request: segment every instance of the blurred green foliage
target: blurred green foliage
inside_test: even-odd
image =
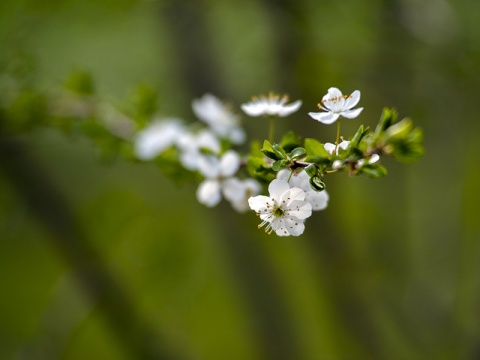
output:
[[[332,359],[477,359],[480,353],[480,281],[479,171],[475,161],[479,151],[476,97],[480,90],[480,27],[477,20],[480,4],[473,1],[325,1],[303,0],[189,1],[145,0],[63,1],[5,0],[0,3],[0,103],[10,102],[9,93],[20,93],[9,113],[0,113],[0,357],[4,359]],[[279,121],[278,128],[291,129],[304,138],[335,139],[335,128],[323,126],[306,117],[330,86],[362,91],[360,122],[373,127],[384,104],[399,109],[399,120],[408,113],[425,132],[426,156],[408,167],[386,162],[390,175],[378,181],[361,177],[354,179],[334,174],[328,184],[330,206],[308,223],[307,232],[300,238],[267,237],[257,229],[254,214],[238,215],[225,206],[210,211],[196,202],[193,185],[171,183],[155,166],[136,164],[97,153],[99,148],[119,150],[128,157],[131,150],[118,136],[108,146],[95,146],[99,127],[90,101],[92,92],[139,120],[140,126],[156,108],[164,116],[178,115],[193,121],[189,101],[207,91],[238,105],[256,94],[273,90],[304,100],[300,113]],[[44,89],[47,95],[64,85],[85,100],[78,113],[85,123],[48,117],[45,98],[31,89]],[[420,135],[404,119],[382,141],[407,137],[411,143],[395,156],[415,152]],[[269,124],[261,119],[243,120],[253,138],[265,139]],[[358,130],[358,121],[342,121],[342,135],[351,136]],[[281,144],[289,152],[299,145],[293,137]],[[76,135],[76,126],[87,127],[88,138]],[[70,105],[69,97],[59,97],[63,104]]]

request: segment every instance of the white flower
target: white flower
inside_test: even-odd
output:
[[[274,115],[282,117],[285,117],[298,110],[302,104],[302,100],[298,100],[290,104],[285,104],[288,102],[288,98],[286,95],[282,96],[271,93],[267,96],[253,97],[251,102],[246,103],[241,105],[242,110],[247,114],[254,117],[264,115]]]
[[[369,164],[373,164],[379,161],[380,157],[378,154],[373,154],[370,158],[367,163]],[[356,168],[360,168],[365,165],[365,163],[366,159],[360,159],[357,161]]]
[[[223,181],[223,186],[222,188],[224,197],[229,201],[231,205],[236,211],[241,212],[245,212],[249,208],[248,203],[248,198],[259,194],[261,190],[261,186],[256,180],[252,179],[245,179],[243,180],[233,177]]]
[[[220,143],[216,136],[211,132],[207,130],[203,130],[197,133],[185,133],[181,135],[177,141],[178,148],[180,149],[180,163],[186,168],[193,171],[198,170],[199,166],[207,155],[204,153],[207,152],[214,154],[218,154],[221,149]]]
[[[326,143],[324,144],[324,148],[328,153],[332,155],[335,153],[335,155],[338,155],[338,152],[339,148],[346,150],[348,147],[350,143],[350,141],[342,140],[342,141],[338,146],[334,144],[330,143]]]
[[[199,170],[206,178],[198,187],[196,195],[199,202],[209,207],[213,207],[219,203],[221,199],[221,192],[225,193],[231,191],[231,185],[227,180],[233,176],[238,170],[240,166],[240,157],[235,151],[231,150],[227,152],[220,158],[210,155],[204,156],[201,160],[200,158]]]
[[[308,174],[304,171],[298,173],[294,173],[290,178],[290,171],[287,169],[281,169],[277,174],[277,179],[282,180],[288,181],[289,176],[290,180],[289,182],[290,186],[297,187],[301,189],[305,192],[305,200],[312,205],[312,209],[316,211],[319,210],[324,210],[328,206],[329,196],[326,190],[319,192],[316,191],[310,186]]]
[[[152,122],[149,126],[137,133],[135,140],[135,153],[138,158],[142,160],[151,160],[170,147],[177,144],[178,139],[184,134],[185,129],[180,120],[174,119],[169,120]]]
[[[334,87],[331,87],[323,98],[321,104],[318,104],[318,108],[327,112],[310,112],[309,115],[314,119],[327,125],[335,122],[340,116],[351,119],[355,118],[362,112],[363,108],[359,108],[352,110],[353,107],[357,105],[360,99],[360,91],[356,90],[349,96],[343,95],[340,90]]]
[[[287,236],[291,235],[298,236],[304,232],[305,226],[302,220],[308,218],[312,213],[312,205],[305,200],[305,193],[302,189],[295,187],[291,188],[286,181],[275,179],[269,184],[269,197],[261,195],[249,198],[248,201],[250,208],[257,212],[263,222],[257,227],[261,228],[266,224],[265,231],[270,234],[274,230],[278,236]]]
[[[210,126],[211,130],[221,137],[229,139],[232,143],[239,144],[244,143],[246,135],[244,131],[240,126],[239,117],[229,110],[227,106],[214,96],[210,94],[205,94],[199,99],[195,99],[192,103],[192,108],[196,116]]]

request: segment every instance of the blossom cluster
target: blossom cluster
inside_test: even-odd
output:
[[[288,97],[271,93],[266,96],[259,96],[241,105],[242,112],[252,117],[270,118],[270,139],[264,141],[261,149],[258,141],[251,144],[251,153],[242,155],[236,148],[246,143],[246,134],[240,123],[240,116],[229,106],[211,94],[206,94],[192,103],[193,112],[203,125],[194,124],[189,126],[181,120],[173,118],[153,121],[135,134],[134,141],[134,151],[137,158],[144,161],[151,161],[168,154],[173,156],[181,167],[198,175],[201,179],[196,192],[197,201],[208,207],[216,206],[224,197],[236,211],[244,212],[250,208],[255,211],[261,220],[259,227],[269,234],[274,232],[279,236],[298,236],[304,232],[306,219],[315,211],[323,210],[328,206],[329,195],[325,189],[325,178],[327,174],[344,171],[352,175],[365,175],[372,178],[378,178],[386,175],[386,170],[380,163],[380,155],[415,158],[422,154],[421,132],[405,119],[397,123],[395,111],[385,109],[379,124],[373,133],[361,126],[351,140],[345,140],[340,134],[340,118],[353,119],[360,115],[364,108],[356,108],[360,100],[360,91],[356,90],[349,95],[343,95],[339,88],[331,87],[318,105],[320,112],[308,112],[309,117],[327,126],[337,122],[338,128],[336,141],[322,143],[315,139],[308,138],[303,141],[292,132],[285,134],[279,144],[273,140],[275,117],[287,117],[301,108],[302,100],[288,103]],[[268,196],[259,194],[268,187]]]

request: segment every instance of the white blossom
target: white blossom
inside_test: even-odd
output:
[[[356,90],[349,96],[345,95],[337,88],[331,87],[323,98],[321,104],[318,104],[319,109],[326,111],[324,112],[310,112],[309,115],[314,119],[327,125],[335,122],[340,116],[351,119],[355,118],[362,112],[363,108],[351,109],[357,105],[360,99],[360,91]]]
[[[221,149],[220,142],[216,136],[211,131],[204,129],[197,133],[186,132],[179,137],[177,144],[180,151],[180,163],[186,168],[193,171],[198,169],[200,164],[202,164],[208,156],[206,153],[214,154],[215,155],[219,154]]]
[[[134,150],[137,157],[142,160],[151,160],[172,146],[177,144],[178,139],[185,133],[185,128],[181,121],[177,119],[171,119],[169,120],[153,122],[137,134],[135,139]]]
[[[253,97],[251,102],[246,103],[241,105],[243,111],[250,116],[255,117],[265,115],[284,117],[287,116],[296,111],[301,107],[303,101],[299,100],[289,104],[285,104],[288,102],[288,96],[282,96],[272,93],[267,96],[262,95],[258,97]]]
[[[341,150],[346,150],[348,147],[350,143],[350,141],[342,140],[342,142],[341,143],[337,145],[330,143],[326,143],[324,144],[324,148],[328,153],[332,155],[335,153],[335,155],[338,155],[339,148],[343,149]]]
[[[199,202],[209,207],[215,206],[220,202],[222,193],[228,192],[232,191],[231,187],[232,185],[229,181],[238,170],[240,166],[240,157],[235,151],[230,150],[221,157],[217,157],[210,155],[204,157],[200,159],[199,170],[205,177],[205,179],[198,187],[196,195]]]
[[[223,180],[222,189],[224,197],[229,201],[231,205],[236,211],[240,212],[244,212],[249,209],[248,202],[248,198],[259,194],[261,190],[261,186],[256,180],[252,179],[239,179],[235,177]]]
[[[380,157],[378,154],[373,154],[368,160],[367,164],[373,164],[379,161]],[[366,159],[360,159],[357,161],[356,168],[359,168],[365,165]]]
[[[329,196],[326,190],[319,192],[316,191],[310,186],[308,174],[304,171],[298,172],[300,173],[295,173],[290,177],[291,172],[287,169],[281,169],[277,174],[277,179],[286,181],[290,178],[289,182],[290,186],[297,187],[301,189],[305,192],[305,201],[309,202],[312,206],[312,209],[316,211],[323,210],[328,206]]]
[[[305,227],[303,220],[311,216],[312,212],[312,205],[305,200],[305,192],[301,189],[297,187],[290,187],[287,181],[275,179],[269,184],[269,197],[261,195],[248,198],[250,208],[256,211],[262,222],[258,227],[260,228],[265,226],[265,232],[270,233],[274,230],[278,236],[287,236],[291,235],[296,236],[301,235],[304,231]]]
[[[235,144],[240,144],[244,142],[246,136],[244,130],[240,127],[240,123],[238,115],[234,114],[225,104],[216,97],[210,94],[205,94],[199,99],[192,100],[192,108],[196,116],[210,127],[214,133],[221,137],[229,140]]]

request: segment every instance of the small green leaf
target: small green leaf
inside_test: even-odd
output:
[[[275,161],[272,165],[272,168],[273,170],[279,172],[277,171],[281,170],[285,163],[285,160],[279,160]]]
[[[305,146],[306,152],[308,156],[317,156],[328,157],[329,155],[325,149],[324,148],[323,144],[317,140],[312,138],[308,138],[306,139],[305,140]]]
[[[405,140],[409,135],[412,131],[414,127],[413,120],[406,118],[386,129],[383,138],[385,143],[392,142],[401,142]]]
[[[277,157],[277,159],[286,159],[287,157],[287,155],[285,151],[281,146],[277,144],[273,144],[272,147],[273,151]]]
[[[360,126],[356,133],[352,139],[349,147],[350,149],[358,147],[360,143],[363,138],[368,132],[369,128],[364,128],[363,124],[362,126],[361,124]]]
[[[312,176],[309,181],[312,188],[313,189],[318,192],[325,190],[326,186],[322,179],[321,178],[317,176]]]
[[[380,165],[368,164],[362,167],[359,172],[365,175],[370,178],[375,179],[377,179],[383,177],[387,174],[387,170],[384,166]]]
[[[298,147],[291,151],[290,156],[292,158],[298,158],[306,154],[306,150],[304,148]]]
[[[288,133],[283,136],[280,142],[281,147],[286,151],[289,152],[293,150],[295,148],[301,146],[301,140],[300,136],[296,135],[293,131],[289,131]]]
[[[318,169],[315,164],[310,164],[303,170],[310,176],[308,177],[312,177],[318,174]]]
[[[268,157],[271,158],[269,159],[278,160],[279,159],[275,153],[271,144],[268,140],[265,140],[263,144],[263,147],[261,151]]]
[[[306,159],[306,161],[320,165],[326,165],[330,164],[331,160],[329,158],[321,156],[308,156]]]

